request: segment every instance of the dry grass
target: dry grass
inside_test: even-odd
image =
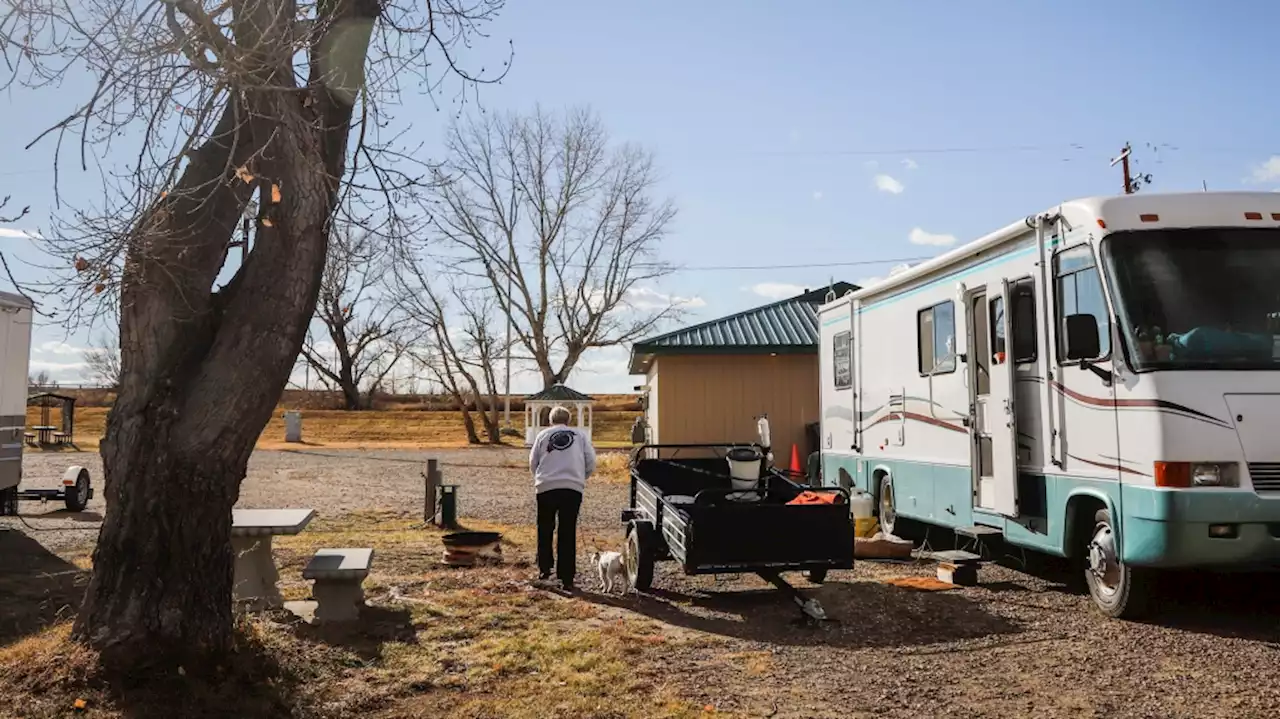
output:
[[[363,514],[318,520],[302,535],[278,539],[276,552],[286,599],[305,599],[308,590],[299,573],[307,558],[320,546],[366,546],[375,548],[374,570],[365,584],[370,606],[359,625],[343,629],[314,628],[278,614],[241,619],[234,663],[211,676],[177,675],[176,668],[140,683],[112,676],[100,666],[94,653],[69,641],[69,624],[62,623],[0,649],[0,716],[50,717],[68,715],[77,699],[85,700],[90,716],[383,717],[681,717],[706,716],[706,708],[683,702],[665,687],[664,658],[676,645],[694,646],[704,641],[691,634],[677,635],[654,620],[602,605],[529,587],[527,560],[534,541],[531,528],[475,524],[475,528],[502,530],[508,564],[457,571],[440,565],[440,531],[419,528],[413,520],[390,514]]]
[[[303,415],[303,438],[308,445],[336,448],[427,448],[467,446],[460,413],[455,411],[380,411],[304,410]],[[598,446],[604,447],[629,445],[630,427],[637,413],[626,411],[597,411],[594,416],[593,438]],[[76,409],[76,443],[80,449],[95,450],[105,431],[107,407],[85,407]],[[275,413],[263,432],[258,444],[261,449],[285,448],[283,408]],[[28,426],[39,424],[41,410],[32,406],[27,413]],[[513,414],[513,425],[523,433],[523,414]],[[61,422],[54,410],[52,421],[55,426]]]

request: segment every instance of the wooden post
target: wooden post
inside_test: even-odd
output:
[[[426,471],[423,475],[424,481],[424,523],[436,524],[436,513],[438,490],[440,479],[437,459],[431,457],[427,462]]]

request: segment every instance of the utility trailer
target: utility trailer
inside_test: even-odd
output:
[[[630,504],[622,513],[627,539],[623,554],[630,586],[641,592],[651,588],[656,561],[675,560],[686,575],[755,573],[789,595],[809,618],[825,619],[825,613],[815,599],[806,599],[780,576],[782,572],[801,571],[815,584],[823,583],[828,571],[854,567],[854,538],[848,491],[840,487],[821,490],[835,495],[833,504],[789,504],[808,489],[794,483],[774,468],[762,465],[754,488],[746,489],[730,475],[728,457],[736,449],[751,448],[762,458],[768,452],[758,445],[644,445],[634,450],[630,466]]]
[[[19,295],[0,292],[0,400],[0,515],[18,515],[18,500],[61,500],[70,511],[83,511],[93,495],[89,472],[83,467],[73,466],[66,469],[58,488],[21,490],[22,470],[33,310],[32,301]]]

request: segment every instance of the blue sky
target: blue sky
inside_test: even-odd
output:
[[[753,271],[681,271],[663,280],[660,291],[700,300],[688,320],[711,319],[834,279],[857,281],[887,273],[896,259],[933,256],[950,237],[962,242],[1066,198],[1117,192],[1121,175],[1107,164],[1126,140],[1134,142],[1139,169],[1155,174],[1154,190],[1280,188],[1280,101],[1274,87],[1280,5],[1257,2],[1130,1],[1092,2],[814,1],[799,3],[698,0],[629,3],[576,0],[513,0],[467,61],[481,64],[502,59],[508,37],[516,44],[513,68],[503,85],[482,89],[481,103],[497,111],[590,104],[618,139],[640,143],[656,152],[667,192],[680,209],[665,255],[685,267],[886,261],[880,264]],[[21,149],[41,128],[67,115],[77,97],[69,90],[39,93],[13,91],[0,130],[8,168],[0,171],[0,191],[33,211],[16,229],[45,228],[52,208],[50,146]],[[40,327],[32,364],[74,382],[86,336]],[[590,356],[572,382],[587,392],[627,390],[636,382],[625,374],[624,349]],[[449,117],[424,98],[406,95],[399,116],[416,118],[413,136],[434,152]],[[93,175],[63,175],[64,191],[87,198],[102,191]],[[21,238],[0,239],[6,254],[32,258]]]

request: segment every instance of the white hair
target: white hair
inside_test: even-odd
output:
[[[549,417],[551,424],[558,424],[567,425],[571,418],[571,412],[566,408],[562,406],[555,406],[550,412]]]

